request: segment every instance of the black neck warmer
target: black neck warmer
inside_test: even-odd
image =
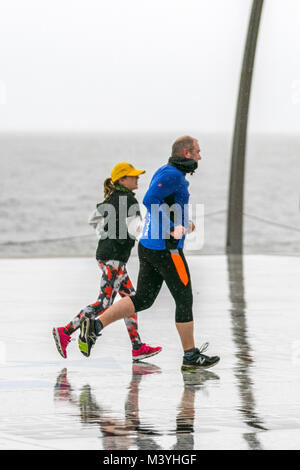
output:
[[[119,191],[121,191],[127,193],[132,193],[130,194],[135,195],[135,193],[126,187],[116,182],[115,184],[114,182],[115,189]]]
[[[182,157],[178,157],[174,156],[169,158],[168,163],[169,164],[175,167],[181,171],[185,173],[189,173],[193,174],[195,170],[196,170],[198,166],[198,162],[197,162],[193,159]]]

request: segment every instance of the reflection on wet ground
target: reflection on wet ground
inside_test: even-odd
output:
[[[230,311],[231,315],[233,340],[235,348],[235,355],[237,359],[237,363],[234,368],[234,372],[240,396],[241,402],[240,410],[245,423],[251,428],[259,430],[267,430],[263,423],[262,419],[257,415],[253,387],[253,382],[251,376],[251,368],[254,364],[251,347],[248,339],[247,332],[246,303],[245,299],[244,286],[243,257],[238,255],[228,255],[227,259],[229,279],[229,290],[231,306]],[[261,450],[262,447],[257,433],[248,433],[246,432],[242,435],[248,444],[250,449]]]
[[[129,450],[132,446],[139,450],[155,450],[163,448],[152,437],[161,436],[160,432],[146,423],[141,423],[139,415],[139,387],[144,375],[161,373],[161,369],[153,364],[140,362],[132,365],[132,374],[124,407],[124,419],[119,419],[104,408],[92,393],[91,387],[87,384],[82,387],[78,399],[74,396],[71,385],[67,376],[67,371],[66,367],[58,375],[54,390],[54,399],[58,401],[66,401],[79,408],[81,423],[90,424],[98,427],[101,434],[105,450]],[[219,376],[209,371],[200,371],[190,372],[182,371],[184,387],[181,400],[176,418],[176,428],[175,433],[177,441],[171,449],[194,450],[194,438],[195,398],[196,392],[203,388],[207,380],[218,380]]]
[[[110,326],[98,341],[90,358],[82,358],[75,342],[70,344],[68,360],[58,357],[51,338],[51,327],[69,319],[87,299],[93,298],[95,283],[91,260],[0,260],[0,273],[5,281],[1,288],[1,309],[7,313],[3,319],[0,341],[0,448],[5,449],[193,450],[204,449],[253,449],[300,448],[300,383],[299,292],[297,278],[300,266],[300,258],[249,256],[205,256],[189,258],[193,280],[195,312],[195,334],[199,342],[210,341],[209,354],[219,353],[222,361],[214,368],[206,371],[182,372],[180,368],[182,357],[173,317],[173,310],[167,290],[163,288],[157,303],[140,318],[140,329],[145,342],[163,345],[163,351],[150,362],[132,364],[130,347],[123,322]],[[20,300],[13,298],[16,283],[21,287]],[[130,272],[136,272],[136,260],[131,260]],[[15,311],[22,311],[22,315],[15,321]],[[52,285],[52,296],[48,295],[48,285]]]
[[[194,450],[194,431],[195,409],[195,401],[197,392],[201,390],[204,392],[205,382],[211,380],[218,380],[219,376],[216,374],[207,370],[197,371],[192,372],[186,371],[182,371],[184,387],[176,419],[176,437],[177,441],[172,448],[174,450]]]
[[[151,364],[141,363],[132,365],[132,375],[130,383],[128,387],[128,394],[125,401],[123,418],[117,418],[101,405],[101,399],[97,400],[92,391],[90,385],[86,384],[81,388],[78,400],[73,396],[71,385],[67,377],[67,370],[65,367],[59,375],[55,386],[54,395],[55,400],[68,401],[78,408],[80,414],[80,418],[82,423],[96,426],[101,433],[104,450],[128,450],[133,444],[139,449],[160,449],[151,436],[160,434],[146,424],[142,425],[139,418],[139,406],[138,402],[139,386],[143,376],[147,374],[160,373],[160,368]]]

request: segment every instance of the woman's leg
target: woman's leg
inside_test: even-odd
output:
[[[138,332],[138,327],[137,312],[134,312],[131,316],[124,319],[127,329],[132,345],[132,355],[133,361],[137,361],[146,359],[155,355],[159,353],[163,349],[159,346],[153,347],[149,345],[142,342],[140,336]],[[124,275],[119,292],[121,297],[131,297],[135,295],[135,291],[132,284],[127,272],[126,267],[124,267]]]
[[[150,308],[157,297],[163,282],[163,278],[156,268],[151,262],[151,250],[147,250],[150,254],[145,254],[143,248],[139,243],[139,257],[140,265],[137,285],[136,294],[131,297],[127,296],[117,302],[101,315],[101,329],[118,320],[130,317],[135,313]]]
[[[142,343],[140,336],[138,332],[138,325],[137,314],[136,312],[129,317],[124,319],[129,337],[131,341],[133,349],[139,349]],[[126,269],[124,266],[124,273],[123,277],[119,291],[119,295],[123,298],[124,297],[130,297],[135,295],[135,290],[130,279]]]
[[[64,328],[65,333],[69,335],[73,334],[80,326],[81,322],[85,317],[94,318],[99,315],[112,304],[118,291],[119,291],[123,276],[123,269],[124,264],[118,261],[110,260],[111,261],[104,262],[98,261],[98,264],[102,272],[102,276],[100,284],[100,290],[98,298],[96,302],[89,305],[80,311],[78,315],[69,323]]]
[[[102,276],[100,286],[100,292],[97,301],[81,310],[77,316],[69,323],[65,327],[53,328],[52,332],[58,352],[65,358],[67,358],[67,347],[71,339],[70,337],[80,326],[82,321],[86,318],[94,319],[98,315],[108,308],[113,302],[116,295],[119,290],[123,276],[123,271],[124,263],[113,260],[109,260],[111,261],[105,262],[98,261],[99,266],[102,271]]]
[[[153,304],[161,288],[163,282],[163,278],[151,261],[152,253],[145,253],[139,244],[139,256],[140,266],[136,294],[132,296],[126,296],[106,310],[100,317],[94,321],[83,320],[81,327],[81,332],[79,338],[79,349],[85,356],[89,357],[92,346],[95,345],[96,337],[100,335],[101,330],[110,324],[118,320],[128,318],[139,312],[148,308]],[[141,360],[145,357],[149,357],[160,352],[161,348],[151,348],[156,350],[149,353],[150,347],[142,343],[141,347],[137,350],[133,350],[133,360]]]

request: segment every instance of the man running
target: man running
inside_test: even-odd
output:
[[[198,168],[198,162],[201,158],[199,144],[195,138],[188,136],[184,136],[177,139],[172,146],[172,154],[167,164],[158,169],[154,175],[143,201],[147,211],[143,233],[138,248],[140,264],[136,294],[122,299],[109,308],[101,315],[101,319],[84,319],[81,325],[80,342],[85,344],[88,354],[103,329],[111,323],[151,307],[157,297],[164,280],[165,281],[176,304],[175,321],[184,352],[182,369],[208,368],[217,364],[221,358],[217,356],[208,356],[203,354],[207,347],[207,342],[201,349],[195,348],[193,315],[192,308],[193,300],[190,274],[183,250],[186,233],[195,229],[193,222],[189,221],[187,207],[189,199],[188,182],[185,174],[191,174]]]

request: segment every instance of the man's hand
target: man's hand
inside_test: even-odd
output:
[[[181,225],[176,225],[178,226],[174,226],[174,229],[171,233],[170,231],[171,236],[175,239],[180,239],[185,235],[186,231],[185,227],[184,227]]]

